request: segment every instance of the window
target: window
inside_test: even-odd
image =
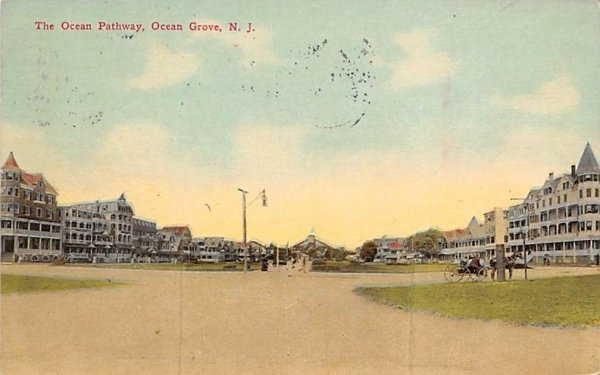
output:
[[[31,215],[31,207],[27,205],[23,208],[25,208],[25,215]]]
[[[583,191],[581,188],[579,191],[579,198],[582,199],[583,197]]]
[[[549,198],[549,206],[552,206],[553,202],[553,199],[551,198]]]
[[[38,217],[42,217],[42,209],[40,208],[36,208],[36,216]]]
[[[600,195],[599,196],[600,190],[600,189],[596,188],[595,191],[595,197],[599,197]]]
[[[561,196],[557,196],[557,204],[560,204],[561,202]]]
[[[47,209],[47,218],[48,218],[52,219],[53,217],[53,211],[49,209],[48,211]]]
[[[587,188],[586,191],[586,197],[588,198],[592,197],[592,192],[591,188]]]
[[[564,203],[567,203],[567,194],[564,194]]]

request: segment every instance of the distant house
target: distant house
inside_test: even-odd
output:
[[[377,246],[377,252],[374,259],[374,262],[379,263],[397,263],[404,259],[409,255],[407,251],[409,247],[406,245],[407,238],[403,237],[389,237],[385,237],[379,238],[373,240]]]
[[[188,226],[167,226],[159,230],[161,241],[160,252],[167,252],[174,253],[181,252],[187,250],[192,241],[192,234]]]
[[[292,251],[298,253],[302,253],[307,254],[312,257],[321,258],[326,258],[330,257],[331,253],[337,249],[333,246],[321,239],[316,236],[314,228],[309,235],[303,240],[291,246]]]

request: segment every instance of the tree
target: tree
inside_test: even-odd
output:
[[[442,232],[433,228],[431,228],[424,231],[415,234],[409,238],[413,251],[416,251],[420,253],[429,257],[439,254],[440,250],[440,246],[441,242],[444,237]]]
[[[360,250],[360,258],[364,260],[366,261],[364,262],[372,262],[374,259],[377,252],[377,246],[375,242],[370,240],[365,242],[364,242]]]

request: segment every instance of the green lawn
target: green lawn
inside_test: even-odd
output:
[[[504,283],[466,283],[423,285],[407,287],[371,288],[357,288],[357,292],[381,302],[398,307],[435,313],[450,317],[500,320],[522,324],[566,326],[600,326],[600,275],[552,278],[527,281],[515,281]]]
[[[405,265],[399,264],[365,263],[335,262],[327,262],[324,264],[313,264],[312,271],[319,272],[336,272],[359,273],[408,273],[431,272],[439,272],[444,270],[447,265],[445,264],[409,264]]]
[[[10,294],[34,292],[56,291],[59,290],[85,288],[95,288],[100,287],[122,285],[121,283],[113,282],[106,280],[89,280],[69,279],[42,277],[27,276],[7,274],[1,274],[1,294]]]

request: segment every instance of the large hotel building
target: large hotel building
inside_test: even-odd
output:
[[[47,261],[57,260],[62,254],[60,211],[57,206],[57,192],[41,173],[29,173],[20,168],[11,151],[1,169],[0,224],[0,243],[2,260]]]
[[[540,261],[544,259],[553,263],[600,263],[600,168],[591,147],[588,142],[577,165],[572,165],[569,173],[556,176],[551,172],[541,187],[531,189],[521,204],[509,207],[508,213],[509,235],[508,245],[511,251],[515,251],[525,249],[533,254],[535,260]]]

